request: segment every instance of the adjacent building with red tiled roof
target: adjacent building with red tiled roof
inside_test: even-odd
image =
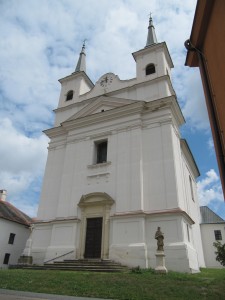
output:
[[[26,242],[29,237],[30,231],[30,226],[32,219],[28,216],[15,207],[10,203],[6,201],[6,190],[0,190],[0,268],[7,268],[9,264],[17,264],[19,258],[22,252],[25,247]]]

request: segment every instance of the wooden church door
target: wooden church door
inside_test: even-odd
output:
[[[85,252],[84,257],[87,258],[101,258],[101,254],[102,236],[102,222],[103,218],[101,217],[97,217],[99,218],[87,218],[86,236],[85,245]]]

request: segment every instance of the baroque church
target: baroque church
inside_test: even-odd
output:
[[[85,46],[83,45],[75,71],[71,74],[59,80],[61,89],[58,106],[54,111],[55,115],[54,127],[43,132],[50,138],[48,155],[37,219],[33,226],[33,230],[23,254],[32,256],[34,264],[42,264],[47,261],[70,259],[92,259],[111,260],[130,267],[154,268],[156,264],[156,246],[155,233],[159,225],[164,235],[164,249],[166,257],[166,267],[170,270],[185,272],[198,272],[200,267],[205,267],[201,238],[199,206],[196,189],[196,179],[199,175],[199,171],[186,140],[181,137],[179,128],[185,121],[178,103],[171,79],[172,60],[165,42],[158,42],[151,17],[150,16],[146,46],[132,54],[136,65],[136,77],[128,80],[120,80],[119,76],[112,73],[103,74],[94,85],[86,73]]]

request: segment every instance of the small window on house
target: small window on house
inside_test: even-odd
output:
[[[73,91],[71,90],[67,93],[66,100],[66,101],[71,100],[72,100],[73,96]]]
[[[147,64],[146,71],[146,75],[149,75],[155,73],[155,65],[153,64],[149,64],[148,66]]]
[[[8,244],[13,244],[14,243],[15,235],[14,233],[10,233],[9,240],[8,239]]]
[[[222,237],[221,230],[214,230],[215,240],[222,240]]]
[[[96,154],[96,164],[107,162],[107,140],[99,142],[95,142]]]
[[[5,253],[5,255],[3,263],[4,264],[8,265],[9,261],[10,255],[9,253]]]
[[[191,197],[194,202],[194,197],[193,186],[192,179],[190,175],[189,176],[189,183],[190,185]]]

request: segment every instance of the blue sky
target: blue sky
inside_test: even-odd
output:
[[[112,72],[118,75],[122,80],[135,77],[135,64],[131,53],[143,48],[146,42],[149,12],[152,12],[157,37],[159,42],[166,41],[175,67],[172,73],[174,87],[177,94],[178,101],[185,117],[186,123],[181,129],[182,136],[187,139],[199,168],[201,175],[198,179],[198,192],[200,204],[207,205],[225,219],[225,208],[207,113],[198,69],[189,68],[184,66],[186,51],[184,47],[184,41],[189,38],[196,4],[196,0],[183,1],[177,0],[97,0],[85,0],[81,1],[67,0],[13,0],[0,2],[1,17],[0,22],[0,36],[1,40],[0,57],[0,115],[1,119],[0,130],[0,189],[7,189],[7,200],[31,216],[36,216],[47,153],[48,139],[42,134],[42,130],[52,127],[54,119],[52,110],[57,107],[60,90],[59,79],[73,72],[82,46],[82,41],[86,38],[87,68],[87,74],[94,83],[105,73]]]

